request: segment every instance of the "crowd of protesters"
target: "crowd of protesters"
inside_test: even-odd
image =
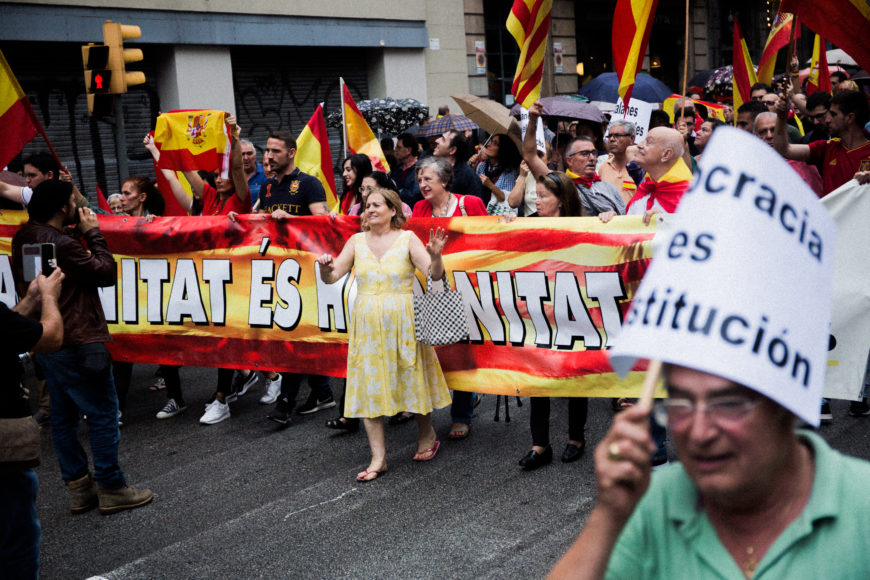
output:
[[[401,262],[401,274],[409,280],[415,267],[440,279],[444,233],[436,232],[428,243],[399,233],[407,217],[451,217],[497,215],[513,217],[597,217],[605,223],[617,215],[639,215],[647,225],[658,214],[674,213],[712,134],[722,125],[699,100],[686,97],[676,101],[672,117],[654,110],[646,138],[636,142],[634,122],[616,117],[600,126],[549,120],[547,150],[540,151],[531,130],[520,144],[506,134],[490,135],[479,143],[476,132],[450,131],[427,140],[405,132],[381,143],[390,156],[391,172],[375,171],[368,156],[353,153],[339,164],[343,188],[339,212],[362,217],[363,229],[335,259],[327,254],[318,261],[326,280],[345,273],[356,263],[373,269],[399,239],[408,263]],[[51,155],[37,153],[22,160],[23,184],[0,183],[0,198],[6,207],[26,207],[31,220],[16,236],[12,247],[17,290],[24,298],[18,311],[28,315],[37,292],[48,308],[61,275],[25,280],[21,270],[21,244],[51,241],[58,247],[58,262],[65,277],[59,301],[64,331],[61,349],[36,357],[36,374],[48,385],[35,418],[51,430],[63,478],[69,488],[72,514],[96,507],[107,514],[147,504],[154,495],[128,486],[117,460],[118,433],[131,380],[132,363],[110,360],[103,344],[110,338],[97,298],[97,287],[114,284],[117,277],[113,257],[100,233],[97,218],[67,172]],[[267,419],[289,426],[293,412],[306,415],[338,406],[338,415],[326,422],[329,428],[356,431],[362,418],[373,454],[370,466],[356,477],[361,482],[372,481],[386,472],[383,415],[394,425],[416,417],[420,432],[416,462],[433,460],[440,445],[428,415],[435,408],[451,405],[450,440],[468,438],[478,397],[473,393],[453,392],[451,404],[437,362],[430,357],[419,373],[430,385],[411,398],[372,392],[356,382],[367,372],[357,360],[340,397],[334,397],[327,377],[302,373],[262,373],[246,369],[218,369],[215,390],[198,422],[212,426],[230,418],[230,403],[260,384],[263,404],[272,406]],[[161,170],[170,190],[161,192],[150,177],[130,176],[107,200],[112,213],[152,219],[163,214],[166,196],[173,196],[190,215],[227,216],[258,212],[279,220],[330,213],[321,183],[295,166],[296,139],[286,131],[272,131],[263,145],[243,139],[235,117],[226,116],[232,137],[229,177],[185,171],[191,197],[173,171]],[[758,136],[786,158],[820,198],[852,178],[870,183],[870,148],[868,96],[842,83],[834,96],[818,92],[806,98],[786,83],[777,88],[756,84],[751,100],[734,112],[735,125]],[[523,470],[532,471],[552,461],[549,424],[550,399],[533,398],[530,413],[531,449],[518,461]],[[588,399],[570,399],[568,434],[561,460],[569,464],[584,455]],[[167,403],[156,413],[156,419],[171,419],[187,411],[177,366],[161,365],[152,389],[167,389]],[[649,430],[653,465],[666,463],[665,428],[652,421]],[[74,435],[83,414],[90,428],[93,474]],[[46,352],[36,330],[24,324],[21,348]],[[870,416],[866,397],[850,406],[851,416]],[[531,124],[544,117],[540,102],[530,109]],[[306,380],[311,391],[297,408],[298,390]],[[614,400],[614,411],[632,408],[633,400]],[[147,135],[143,144],[157,160],[159,151]],[[357,332],[364,336],[374,333],[362,317]],[[822,421],[832,420],[827,404],[822,409]],[[89,384],[99,385],[99,392],[83,393]],[[390,342],[385,348],[392,353],[402,348]],[[389,315],[407,318],[408,308]],[[375,300],[378,313],[386,306]]]

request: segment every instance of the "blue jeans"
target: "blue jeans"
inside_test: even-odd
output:
[[[41,537],[41,529],[36,510],[36,499],[38,487],[38,479],[33,469],[22,469],[19,470],[0,471],[0,561],[2,565],[0,577],[5,578],[36,579],[38,575]]]
[[[120,438],[118,423],[118,401],[113,379],[110,355],[103,343],[92,343],[80,346],[64,348],[52,354],[37,354],[37,359],[43,368],[51,400],[51,416],[52,436],[63,480],[68,483],[89,474],[87,455],[79,440],[78,431],[81,413],[87,416],[89,442],[94,463],[94,480],[105,488],[119,488],[125,485],[124,475],[118,463],[118,445]]]
[[[471,392],[461,391],[453,391],[453,399],[451,407],[451,414],[452,422],[457,423],[462,423],[467,425],[471,424],[474,408],[474,400],[475,394]]]

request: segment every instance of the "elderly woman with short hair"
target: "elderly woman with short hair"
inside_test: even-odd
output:
[[[420,191],[424,199],[415,204],[412,216],[425,218],[442,217],[483,216],[488,215],[481,199],[475,196],[450,193],[453,174],[453,169],[449,161],[444,158],[432,156],[418,162],[417,179]],[[451,409],[452,424],[449,439],[464,439],[469,435],[474,403],[474,393],[459,391],[454,391]]]

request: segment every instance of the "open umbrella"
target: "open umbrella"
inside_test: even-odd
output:
[[[618,98],[618,88],[619,82],[616,73],[610,72],[600,74],[588,82],[579,89],[578,93],[587,97],[592,101],[616,102]],[[667,85],[647,74],[640,74],[635,76],[635,82],[631,97],[653,104],[663,102],[668,96],[674,93]]]
[[[429,106],[414,99],[402,99],[386,98],[360,101],[357,105],[373,132],[391,135],[398,134],[428,119],[429,115]],[[342,125],[342,115],[340,109],[330,113],[327,117],[327,125],[339,129]]]
[[[466,116],[455,114],[449,114],[424,125],[417,131],[417,136],[428,137],[442,134],[448,131],[461,131],[478,129],[478,125]]]
[[[838,65],[846,67],[852,67],[857,68],[858,66],[857,62],[851,56],[841,49],[834,49],[826,51],[826,57],[828,65]],[[805,60],[805,64],[811,64],[812,58]]]
[[[539,99],[543,106],[543,116],[547,118],[553,117],[567,119],[585,120],[597,123],[602,122],[606,120],[600,109],[594,104],[580,100],[569,95],[559,95],[561,96],[547,97]],[[521,105],[515,104],[510,111],[512,115],[519,116]]]
[[[733,72],[731,64],[714,70],[705,84],[704,89],[706,94],[718,97],[732,97],[733,93]]]
[[[468,94],[463,94],[452,96],[466,116],[490,134],[506,134],[516,144],[518,149],[522,151],[522,142],[520,125],[516,119],[512,117],[509,109],[496,101]]]

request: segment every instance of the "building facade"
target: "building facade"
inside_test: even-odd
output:
[[[385,97],[413,98],[428,104],[433,115],[444,104],[459,112],[450,95],[468,92],[512,105],[510,90],[519,50],[504,27],[512,0],[369,0],[304,2],[299,0],[153,0],[146,9],[133,0],[34,0],[24,3],[0,3],[0,46],[62,159],[67,164],[82,191],[93,197],[97,184],[106,195],[117,191],[124,176],[119,175],[112,129],[107,123],[88,117],[80,45],[102,41],[102,23],[107,20],[140,26],[142,37],[125,42],[125,46],[143,49],[144,60],[129,66],[146,74],[146,84],[133,87],[121,98],[130,174],[153,175],[150,157],[140,143],[160,112],[178,109],[222,109],[236,114],[245,136],[261,146],[269,130],[301,131],[317,104],[323,102],[327,113],[340,106],[339,77],[344,78],[356,100]],[[582,83],[599,73],[612,70],[610,39],[615,0],[554,0],[542,94],[574,94]],[[754,54],[766,35],[762,7],[751,1],[691,0],[689,73],[730,62],[729,18],[738,12]],[[649,51],[662,65],[655,73],[677,91],[682,71],[686,6],[683,0],[660,0]],[[341,151],[339,131],[329,129],[335,164]],[[24,153],[46,148],[39,137],[28,146]]]

